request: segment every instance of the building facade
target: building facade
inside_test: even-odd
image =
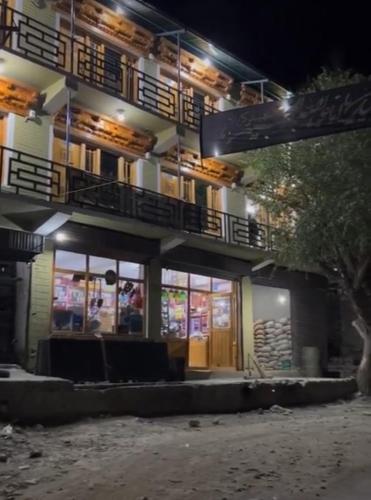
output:
[[[57,0],[53,1],[12,0],[0,2],[3,29],[0,58],[1,216],[1,291],[3,298],[0,353],[3,361],[17,360],[31,369],[35,364],[40,340],[47,338],[90,339],[98,337],[123,343],[136,340],[146,346],[150,341],[165,344],[170,358],[183,359],[189,371],[236,371],[258,366],[267,371],[287,372],[300,369],[302,348],[317,347],[325,363],[327,322],[326,283],[320,276],[266,268],[254,272],[254,265],[273,257],[273,235],[268,214],[250,203],[245,190],[236,188],[243,175],[252,174],[244,154],[202,160],[199,151],[200,116],[267,100],[285,98],[286,91],[234,57],[140,1]]]

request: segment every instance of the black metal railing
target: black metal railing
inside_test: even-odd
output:
[[[89,43],[46,25],[0,2],[2,17],[13,30],[8,32],[8,36],[2,38],[2,46],[6,49],[39,64],[49,67],[64,74],[71,75],[88,84],[151,112],[175,121],[180,121],[185,125],[193,129],[199,129],[201,115],[217,112],[215,108],[205,105],[201,102],[169,85],[121,61],[121,54],[101,44]]]
[[[0,156],[2,191],[33,197],[50,202],[66,204],[100,211],[138,220],[143,222],[203,236],[231,244],[266,250],[272,250],[272,235],[269,227],[250,220],[160,194],[159,193],[95,175],[85,171],[6,147],[0,147]]]

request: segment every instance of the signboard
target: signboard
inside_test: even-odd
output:
[[[239,108],[203,117],[201,129],[201,153],[203,158],[212,157],[266,147],[271,145],[292,142],[303,139],[332,134],[371,126],[371,82],[367,81],[362,83],[319,92],[292,97],[283,101],[277,101]]]

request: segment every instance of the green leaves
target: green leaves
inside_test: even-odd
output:
[[[359,278],[359,270],[365,266],[365,256],[371,255],[371,130],[359,130],[325,137],[306,140],[295,143],[267,148],[250,153],[251,166],[258,172],[258,181],[249,195],[268,209],[275,219],[279,221],[276,239],[280,259],[290,267],[305,268],[309,267],[326,269],[342,281],[344,271],[353,283]],[[320,90],[358,82],[365,78],[360,75],[352,75],[350,71],[340,72],[331,72],[324,70],[304,91]]]

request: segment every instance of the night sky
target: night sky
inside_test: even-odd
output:
[[[328,0],[147,0],[151,4],[175,18],[188,28],[193,29],[262,71],[270,78],[294,90],[306,82],[308,77],[315,76],[324,65],[333,68],[350,68],[365,74],[371,74],[371,43],[370,28],[371,24],[365,1],[355,0],[348,2]]]

